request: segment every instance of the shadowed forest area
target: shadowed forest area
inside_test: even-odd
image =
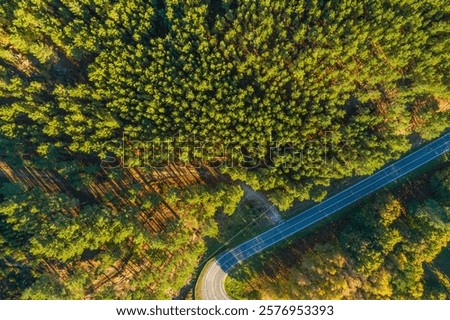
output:
[[[369,174],[408,151],[412,146],[437,137],[450,126],[448,7],[445,0],[369,0],[363,1],[273,0],[0,0],[0,251],[0,298],[5,299],[164,299],[184,297],[202,261],[225,245],[235,244],[268,227],[271,223],[258,203],[243,199],[242,183],[260,192],[281,211],[322,200],[335,184]],[[145,141],[156,147],[150,151]]]
[[[114,178],[108,177],[108,172],[98,167],[98,171],[83,175],[79,178],[90,183],[79,190],[66,181],[67,177],[57,172],[35,170],[28,167],[14,167],[2,162],[0,219],[1,243],[4,249],[1,264],[0,292],[3,298],[54,299],[114,298],[137,299],[144,298],[165,299],[177,296],[181,288],[191,279],[206,248],[204,237],[217,237],[218,229],[214,217],[219,209],[225,216],[233,213],[242,195],[241,189],[219,180],[212,170],[202,176],[193,168],[178,168],[170,167],[160,172],[146,172],[136,169],[116,169]],[[78,179],[72,175],[70,179]]]

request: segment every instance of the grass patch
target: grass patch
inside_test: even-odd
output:
[[[246,279],[237,279],[233,277],[228,276],[225,281],[225,289],[228,295],[232,298],[236,300],[241,300],[246,299],[257,300],[261,299],[261,295],[259,291],[251,287],[250,281],[242,281]]]

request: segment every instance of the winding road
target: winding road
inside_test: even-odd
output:
[[[211,260],[204,268],[197,283],[196,292],[196,299],[217,300],[223,300],[230,299],[224,288],[226,278],[231,268],[254,255],[305,229],[323,219],[396,180],[445,153],[450,150],[450,132],[418,150],[383,168],[352,186],[297,215],[249,240],[234,248],[226,251]]]

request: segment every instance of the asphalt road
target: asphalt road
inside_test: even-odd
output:
[[[396,180],[450,150],[450,133],[447,133],[429,144],[391,164],[384,167],[372,175],[364,179],[341,192],[327,199],[311,208],[243,243],[235,248],[225,251],[207,264],[197,285],[197,299],[216,300],[230,299],[223,286],[229,270],[241,262],[310,226]]]

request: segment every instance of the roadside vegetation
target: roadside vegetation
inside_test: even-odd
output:
[[[226,283],[227,292],[235,298],[292,299],[450,299],[450,273],[448,267],[448,245],[450,241],[450,162],[446,160],[428,173],[407,181],[395,189],[382,191],[366,200],[331,224],[330,228],[325,227],[305,237],[291,242],[285,247],[264,255],[264,260],[257,256],[232,272]]]

